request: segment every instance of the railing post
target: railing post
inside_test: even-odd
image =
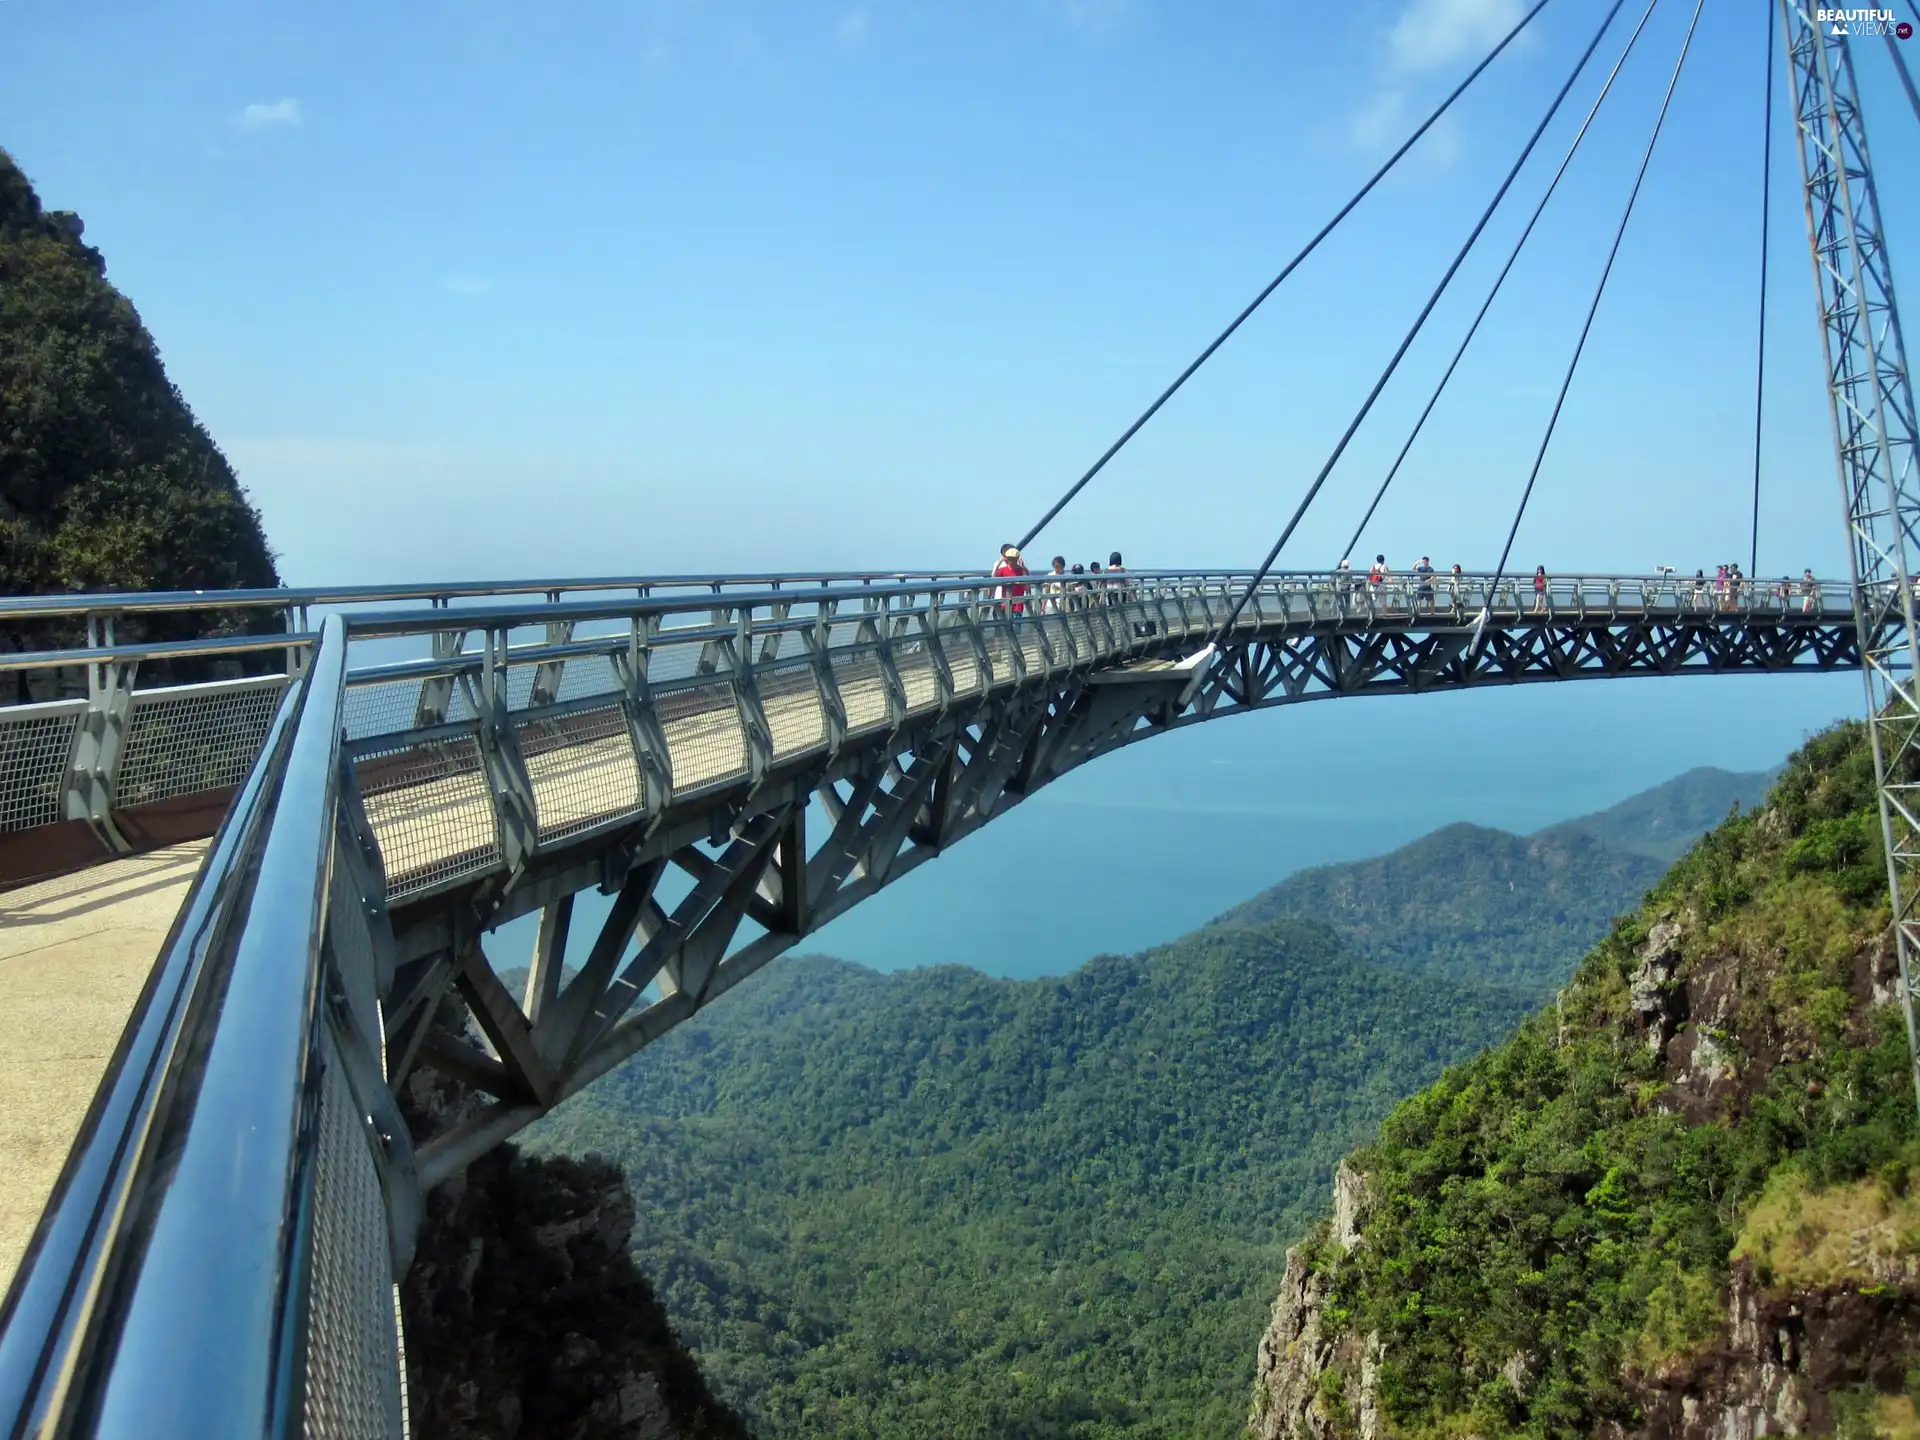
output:
[[[750,607],[742,605],[736,615],[736,634],[731,646],[735,653],[731,658],[732,686],[737,712],[745,736],[750,785],[758,785],[771,766],[773,752],[769,725],[753,670],[754,640]]]
[[[950,707],[956,694],[952,673],[939,632],[944,597],[941,591],[929,591],[919,621],[923,644],[926,648],[935,679],[939,710],[943,713]]]
[[[414,728],[421,729],[431,728],[445,723],[454,689],[454,678],[450,675],[430,677],[422,682],[414,720]],[[463,648],[467,632],[463,629],[450,629],[434,631],[431,637],[432,656],[437,660],[450,660],[459,655]],[[433,609],[447,609],[445,598],[436,597],[431,604]]]
[[[542,662],[536,666],[529,702],[530,708],[553,704],[558,697],[565,666],[565,659],[555,659]],[[575,627],[572,622],[550,622],[545,626],[546,640],[549,645],[564,645],[573,638]],[[561,592],[551,590],[545,593],[549,603],[558,604]]]
[[[671,754],[651,696],[648,676],[651,644],[659,623],[657,616],[635,616],[630,626],[627,649],[609,657],[622,692],[621,707],[642,776],[642,809],[657,817],[671,805],[674,783]]]
[[[906,716],[906,699],[904,685],[898,671],[893,651],[888,597],[882,596],[864,599],[865,614],[858,633],[862,639],[872,643],[886,692],[891,726],[896,730],[904,723]]]
[[[491,628],[485,632],[485,653],[478,694],[468,694],[476,714],[482,766],[492,798],[500,853],[509,873],[518,873],[530,861],[538,846],[538,813],[531,783],[510,719],[507,704],[507,630]]]
[[[837,754],[845,743],[846,713],[831,660],[832,625],[837,612],[838,601],[823,599],[817,603],[814,624],[806,637],[819,694],[828,754]]]
[[[87,708],[74,732],[64,795],[64,817],[85,822],[105,848],[119,855],[133,850],[111,815],[118,801],[118,773],[125,751],[137,662],[104,660],[87,664]],[[113,615],[90,613],[86,618],[88,649],[108,648],[114,644]]]

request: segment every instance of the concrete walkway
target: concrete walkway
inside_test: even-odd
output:
[[[0,1295],[10,1283],[132,1009],[209,842],[199,841],[118,860],[0,894]]]

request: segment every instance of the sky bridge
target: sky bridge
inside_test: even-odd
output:
[[[1589,680],[1858,670],[1864,677],[1908,1030],[1920,933],[1920,767],[1915,695],[1916,418],[1849,43],[1785,0],[1767,34],[1781,39],[1813,268],[1850,570],[1843,578],[1716,583],[1671,575],[1513,575],[1512,550],[1700,22],[1696,3],[1498,561],[1487,574],[1382,577],[1281,568],[1282,553],[1624,7],[1616,0],[1264,560],[1249,569],[1066,576],[898,572],[608,577],[294,590],[18,597],[0,608],[0,962],[0,1425],[5,1436],[390,1437],[405,1434],[397,1281],[410,1267],[425,1194],[814,932],[1081,765],[1177,728],[1298,702]],[[1549,2],[1538,0],[1355,195],[1021,538],[1031,543],[1407,154]],[[1353,554],[1660,0],[1650,0],[1344,554]],[[506,922],[534,920],[532,955],[491,953]],[[1762,426],[1756,397],[1751,549],[1757,555]]]

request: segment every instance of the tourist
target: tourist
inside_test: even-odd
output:
[[[1418,563],[1413,569],[1413,573],[1417,578],[1417,591],[1421,608],[1431,610],[1433,606],[1433,581],[1434,569],[1428,557],[1423,555]]]
[[[1030,573],[1017,546],[1010,543],[1001,547],[1000,560],[993,573],[996,578],[1007,579],[1026,576]],[[1029,588],[1023,584],[1006,583],[996,588],[995,597],[1000,602],[1000,614],[1022,615],[1025,608],[1024,596]]]
[[[1802,597],[1801,610],[1804,615],[1814,613],[1819,595],[1819,588],[1813,572],[1810,567],[1804,570],[1800,588]]]
[[[1543,566],[1536,566],[1532,582],[1534,597],[1534,613],[1544,613],[1548,607],[1548,578]]]
[[[1062,596],[1065,583],[1063,579],[1049,578],[1041,587],[1047,597],[1041,608],[1047,613],[1058,613],[1065,608]],[[1050,577],[1063,577],[1067,572],[1067,563],[1063,556],[1057,555],[1051,559]]]

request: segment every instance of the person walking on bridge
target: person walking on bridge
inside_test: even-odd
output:
[[[1423,555],[1412,571],[1417,578],[1418,607],[1430,611],[1434,609],[1434,588],[1433,583],[1434,569],[1428,557]]]
[[[1017,546],[1009,543],[1001,547],[1000,560],[993,572],[995,577],[1009,580],[1013,577],[1024,577],[1030,573]],[[1001,601],[1001,612],[1020,616],[1025,610],[1025,597],[1029,588],[1023,584],[1006,583],[996,588],[996,598]]]
[[[1462,566],[1456,562],[1451,567],[1448,577],[1448,593],[1451,606],[1457,611],[1462,604],[1463,582],[1464,578]]]
[[[1130,597],[1132,582],[1125,578],[1126,573],[1120,551],[1111,551],[1107,569],[1108,581],[1107,604],[1117,606],[1124,604]]]
[[[1548,578],[1543,566],[1536,566],[1532,582],[1534,597],[1534,613],[1545,613],[1548,608]]]
[[[1814,614],[1819,594],[1819,589],[1813,570],[1809,567],[1804,570],[1800,586],[1801,596],[1801,613],[1806,614]]]
[[[1041,588],[1046,597],[1041,608],[1047,613],[1058,613],[1065,608],[1062,596],[1065,584],[1064,579],[1050,578],[1042,582]],[[1057,555],[1052,558],[1049,577],[1064,577],[1068,568],[1063,556]]]

